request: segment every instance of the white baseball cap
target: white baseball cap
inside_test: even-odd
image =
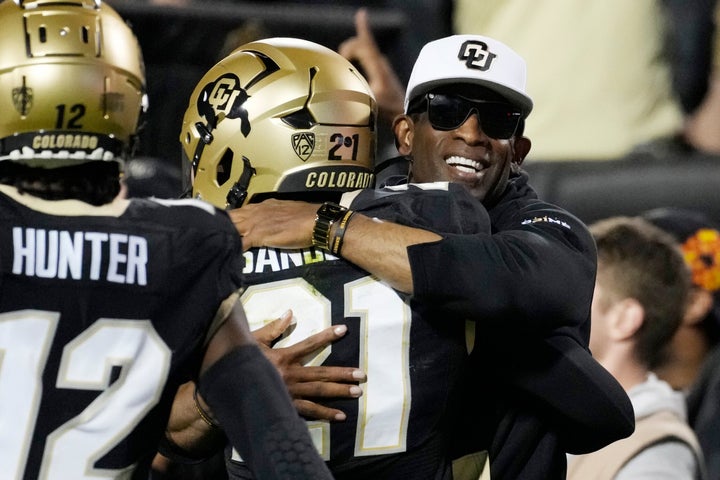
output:
[[[521,109],[525,118],[533,108],[533,101],[526,93],[526,63],[522,57],[502,42],[491,38],[477,35],[454,35],[429,42],[421,50],[415,63],[409,79],[404,105],[406,114],[411,100],[441,86],[451,84],[476,84],[496,92]]]

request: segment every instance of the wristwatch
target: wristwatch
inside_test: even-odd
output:
[[[330,232],[333,224],[341,220],[346,214],[349,209],[331,202],[326,202],[317,210],[312,234],[312,245],[321,248],[330,252]]]

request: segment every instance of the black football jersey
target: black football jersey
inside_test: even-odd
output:
[[[448,403],[466,359],[465,324],[436,313],[432,306],[418,305],[368,273],[341,259],[315,249],[298,251],[256,248],[247,252],[243,279],[247,286],[242,298],[251,327],[255,329],[278,317],[287,309],[292,309],[295,323],[290,333],[276,345],[287,346],[332,325],[347,324],[348,334],[307,361],[310,365],[357,366],[367,373],[367,382],[362,385],[364,393],[359,399],[322,402],[348,413],[344,422],[309,421],[308,426],[322,456],[327,460],[334,476],[339,479],[364,478],[412,478],[416,480],[445,478],[448,473],[444,438]],[[410,225],[428,227],[439,232],[489,231],[489,220],[483,207],[468,195],[449,192],[447,183],[394,190],[364,191],[353,200],[352,207],[363,214]],[[232,478],[250,478],[248,472],[235,461],[227,465]]]
[[[198,201],[132,200],[123,212],[112,215],[107,209],[74,202],[41,202],[31,208],[0,192],[0,418],[0,479],[48,479],[147,478],[149,466],[165,427],[170,406],[178,385],[194,377],[200,365],[206,333],[222,300],[241,287],[242,252],[240,240],[226,214]]]

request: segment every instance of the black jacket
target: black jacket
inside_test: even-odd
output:
[[[453,314],[476,322],[476,338],[469,375],[460,424],[472,427],[457,437],[461,455],[471,438],[490,451],[492,479],[565,479],[566,453],[588,453],[631,434],[634,429],[634,414],[629,398],[616,380],[592,358],[588,349],[591,304],[597,264],[594,242],[586,226],[569,212],[540,200],[529,184],[527,174],[522,172],[511,177],[507,188],[496,204],[487,207],[491,222],[492,234],[446,235],[438,242],[413,246],[408,249],[413,276],[415,300],[444,307]]]

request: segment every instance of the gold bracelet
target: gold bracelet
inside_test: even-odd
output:
[[[340,254],[347,225],[350,219],[355,212],[349,209],[347,212],[338,224],[336,229],[333,231],[332,236],[331,246],[330,250],[332,254],[339,256]]]
[[[194,389],[193,394],[194,405],[197,412],[203,421],[208,425],[213,428],[220,428],[220,425],[212,419],[212,418],[202,407],[199,403],[197,395],[197,384]]]

